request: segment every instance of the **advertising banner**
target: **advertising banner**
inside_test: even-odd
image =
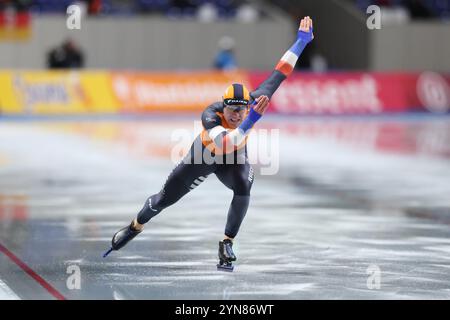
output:
[[[329,73],[325,74],[295,73],[285,80],[271,100],[270,111],[285,114],[371,114],[419,111],[425,111],[443,113],[450,111],[450,77],[430,72],[420,73]],[[267,77],[269,73],[255,73],[250,75],[251,84],[255,88]]]
[[[4,71],[0,71],[0,109],[2,113],[11,114],[70,114],[93,113],[116,113],[119,109],[119,105],[113,94],[110,82],[110,75],[106,72],[88,72],[52,71],[20,71],[14,72]]]
[[[257,88],[271,73],[249,72],[240,71],[228,73],[203,71],[197,72],[124,72],[94,71],[0,71],[0,112],[4,114],[30,114],[34,115],[107,113],[200,112],[210,104],[216,101],[220,101],[227,86],[235,82],[243,83],[251,90]],[[337,73],[316,74],[296,72],[284,81],[272,97],[269,112],[292,115],[372,114],[414,112],[448,113],[450,109],[450,76],[433,72],[413,73]]]
[[[154,111],[163,112],[178,112],[201,111],[213,102],[220,101],[226,88],[234,82],[239,82],[249,86],[247,73],[243,72],[185,72],[181,73],[112,73],[112,86],[116,99],[121,103],[121,112],[150,112]]]

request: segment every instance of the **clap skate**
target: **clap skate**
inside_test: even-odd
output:
[[[111,248],[108,251],[104,253],[103,257],[105,258],[110,253],[114,250],[118,250],[125,246],[125,245],[140,233],[143,231],[141,230],[136,230],[134,227],[134,220],[131,224],[121,229],[113,235]]]
[[[236,257],[232,249],[232,245],[233,245],[232,241],[230,239],[226,239],[224,240],[219,242],[219,248],[218,252],[219,258],[219,264],[217,264],[217,270],[232,272],[234,268],[234,267],[231,262],[236,260]]]

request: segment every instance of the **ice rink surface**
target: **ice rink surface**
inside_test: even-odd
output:
[[[189,146],[199,128],[193,117],[156,116],[139,119],[94,119],[29,120],[0,119],[0,299],[344,299],[450,299],[450,117],[341,117],[335,118],[265,117],[250,138],[249,153],[256,173],[250,207],[234,246],[238,259],[233,273],[216,271],[218,241],[222,236],[232,192],[224,187],[213,175],[173,206],[164,211],[147,225],[145,231],[124,248],[103,259],[101,254],[109,247],[112,234],[133,219],[149,195],[158,192],[175,163],[177,152]]]

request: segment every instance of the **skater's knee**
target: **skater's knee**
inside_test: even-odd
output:
[[[232,190],[233,190],[234,195],[247,196],[249,196],[251,191],[252,183],[247,180],[241,180],[233,186]]]
[[[153,204],[152,202],[153,207],[157,210],[162,210],[174,204],[175,203],[184,195],[189,191],[189,189],[183,185],[179,184],[176,188],[171,187],[173,186],[167,187],[167,186],[156,195],[153,198]]]
[[[233,194],[239,196],[250,196],[250,191],[249,189],[239,188],[240,189],[233,190]]]
[[[233,188],[232,189],[235,195],[250,195],[250,193],[253,183],[254,178],[253,173],[253,169],[250,169],[248,174],[241,173],[235,180],[233,184]]]

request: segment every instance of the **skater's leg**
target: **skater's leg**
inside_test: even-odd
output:
[[[171,173],[168,178],[161,191],[149,197],[136,218],[138,225],[142,225],[146,223],[164,209],[170,206],[176,202],[206,179],[207,176],[214,171],[213,166],[204,164],[187,164],[183,162],[180,162]]]
[[[254,177],[253,174],[253,170],[250,164],[246,161],[244,164],[224,165],[218,167],[216,174],[220,181],[233,191],[233,198],[228,212],[225,233],[225,238],[233,239],[237,234],[248,209],[250,198],[250,192],[253,182]]]
[[[141,227],[164,209],[173,204],[205,180],[207,176],[216,170],[216,164],[208,164],[203,161],[203,148],[200,136],[198,136],[194,141],[189,151],[183,159],[173,170],[168,177],[161,191],[149,197],[146,201],[142,209],[139,213],[136,220],[137,225]]]
[[[227,217],[227,221],[224,234],[224,239],[234,239],[238,232],[241,224],[247,212],[250,200],[250,195],[242,195],[234,194],[232,201],[230,205]]]
[[[232,260],[233,261],[237,260],[232,248],[233,244],[233,240],[237,234],[248,209],[250,198],[250,192],[253,181],[253,170],[247,161],[243,164],[228,164],[217,167],[216,174],[220,181],[233,191],[233,198],[229,208],[224,235],[224,240],[219,242],[219,252],[218,250],[219,259],[218,270],[231,271],[233,270]]]
[[[194,142],[190,150],[186,156],[174,169],[169,176],[161,191],[147,199],[142,209],[139,213],[136,219],[133,220],[131,224],[121,229],[113,236],[111,249],[106,252],[104,258],[113,250],[118,250],[124,246],[142,231],[145,223],[164,209],[178,201],[178,200],[205,180],[208,175],[215,171],[215,164],[208,164],[203,162],[197,163],[193,161],[196,152],[202,152],[201,141],[198,137]]]

